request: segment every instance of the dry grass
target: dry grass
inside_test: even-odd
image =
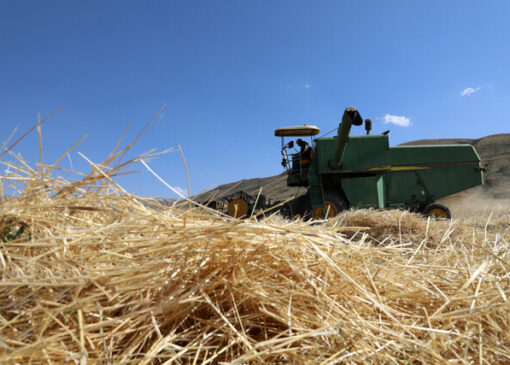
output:
[[[23,184],[22,194],[0,204],[2,242],[0,252],[0,362],[5,363],[234,363],[447,363],[510,363],[510,294],[509,267],[510,217],[503,215],[460,221],[428,221],[403,211],[351,211],[322,224],[286,220],[274,215],[264,220],[233,220],[200,208],[177,207],[153,209],[111,181],[137,159],[122,164],[115,159],[123,155],[121,150],[93,168],[91,173],[72,183],[50,178],[48,166],[33,170],[20,161],[11,164],[11,175],[2,177],[3,184]],[[25,222],[25,230],[17,239],[6,239],[7,227],[19,226]]]

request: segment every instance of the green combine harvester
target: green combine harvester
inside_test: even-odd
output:
[[[316,219],[329,218],[348,208],[405,209],[432,217],[451,218],[450,210],[445,205],[434,203],[441,198],[483,184],[483,170],[480,159],[473,146],[460,144],[453,145],[389,146],[388,133],[370,135],[372,123],[370,119],[365,120],[366,135],[349,136],[352,125],[359,126],[363,124],[363,119],[355,108],[349,107],[345,111],[338,129],[338,135],[334,137],[314,138],[321,131],[315,126],[284,127],[275,130],[275,135],[282,138],[282,165],[287,169],[287,186],[300,186],[308,188],[308,192],[289,203],[286,209],[291,216],[299,215]],[[292,140],[285,145],[285,137],[310,137],[313,158],[305,157],[300,153],[290,154],[294,144]]]

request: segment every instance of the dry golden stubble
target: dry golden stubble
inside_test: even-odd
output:
[[[203,208],[165,207],[125,192],[112,177],[138,162],[135,158],[124,164],[114,159],[126,155],[121,149],[80,179],[69,183],[50,177],[46,168],[28,170],[21,162],[18,171],[30,189],[0,204],[4,224],[16,219],[27,224],[27,232],[0,245],[0,361],[7,363],[222,363],[442,363],[451,362],[504,363],[509,361],[509,220],[504,214],[449,221],[429,221],[407,212],[362,210],[344,212],[334,219],[319,224],[297,220],[290,221],[276,215],[263,219],[233,220]]]

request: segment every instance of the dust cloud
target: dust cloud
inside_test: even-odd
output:
[[[489,190],[485,190],[481,187],[479,188],[475,188],[440,200],[439,203],[444,204],[448,206],[454,218],[471,218],[482,217],[497,216],[510,216],[510,197],[499,197]]]

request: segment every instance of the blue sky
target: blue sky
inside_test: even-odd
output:
[[[151,127],[130,156],[140,154],[152,148],[163,150],[181,145],[187,160],[193,193],[221,184],[245,178],[270,176],[282,172],[279,152],[280,142],[272,133],[277,127],[307,123],[318,125],[325,133],[337,127],[344,107],[352,105],[359,109],[363,117],[374,119],[374,132],[390,129],[390,144],[425,138],[475,138],[510,131],[510,21],[510,1],[116,1],[12,1],[0,2],[0,123],[4,140],[12,129],[19,127],[18,137],[37,121],[37,114],[47,115],[63,107],[64,111],[43,126],[44,161],[50,164],[86,133],[88,138],[70,155],[75,170],[87,171],[88,165],[76,152],[81,152],[96,163],[103,160],[113,148],[126,125],[131,123],[126,141],[133,139],[151,117],[166,103],[162,119]],[[118,180],[123,187],[144,196],[176,196],[139,165],[140,173]],[[186,188],[186,180],[182,161],[178,153],[171,153],[149,163],[173,187]],[[33,134],[14,149],[34,165],[39,159],[37,135]],[[68,169],[71,163],[65,158],[60,165]]]

